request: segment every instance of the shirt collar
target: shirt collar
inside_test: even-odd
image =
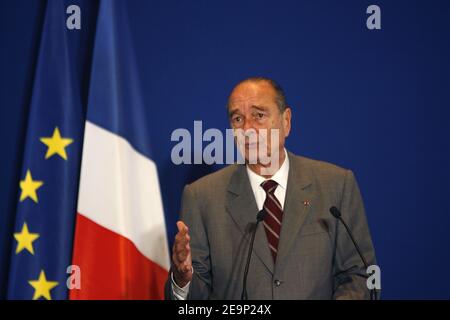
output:
[[[281,188],[285,189],[287,188],[287,184],[289,168],[289,158],[286,149],[284,149],[285,155],[285,159],[282,165],[270,179],[278,183]],[[247,165],[246,167],[247,171],[250,182],[253,190],[257,190],[261,183],[268,179],[255,173]]]

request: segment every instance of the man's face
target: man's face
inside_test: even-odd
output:
[[[245,143],[245,158],[248,162],[252,149],[256,149],[258,145],[267,151],[267,156],[271,156],[271,150],[277,150],[283,152],[286,137],[289,135],[291,123],[291,111],[288,107],[282,114],[276,102],[276,93],[272,86],[265,81],[253,82],[249,81],[241,84],[234,88],[230,96],[229,101],[228,110],[230,122],[233,129],[241,129],[245,132],[257,132],[256,137],[249,138],[248,135],[242,139],[237,136],[238,148],[240,143]],[[274,134],[278,134],[278,143],[270,137]],[[274,145],[272,149],[272,142]]]

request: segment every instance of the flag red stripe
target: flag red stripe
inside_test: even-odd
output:
[[[73,264],[80,266],[81,278],[81,289],[71,289],[69,295],[70,299],[164,299],[164,284],[169,274],[166,270],[150,260],[139,252],[134,244],[128,239],[99,225],[81,214],[77,214],[77,219],[73,258]]]

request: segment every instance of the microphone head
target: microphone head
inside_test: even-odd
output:
[[[340,219],[341,215],[340,211],[334,206],[332,206],[329,210],[332,215],[337,219]]]
[[[259,222],[263,220],[266,213],[264,209],[260,210],[257,214],[257,222]]]

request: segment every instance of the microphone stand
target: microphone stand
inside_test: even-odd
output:
[[[363,263],[366,270],[368,269],[368,264],[358,245],[353,236],[348,226],[341,216],[341,212],[335,207],[334,206],[330,208],[330,213],[343,224],[355,248]],[[370,289],[370,300],[378,300],[377,293],[376,289]],[[367,278],[369,277],[364,275],[358,274],[356,274],[357,275]]]
[[[247,300],[248,298],[246,285],[250,262],[253,249],[253,246],[257,228],[259,223],[260,222],[264,219],[265,213],[264,209],[262,209],[262,210],[258,212],[255,227],[253,230],[249,247],[248,254],[244,271],[243,284],[243,288],[241,296],[241,300]]]

